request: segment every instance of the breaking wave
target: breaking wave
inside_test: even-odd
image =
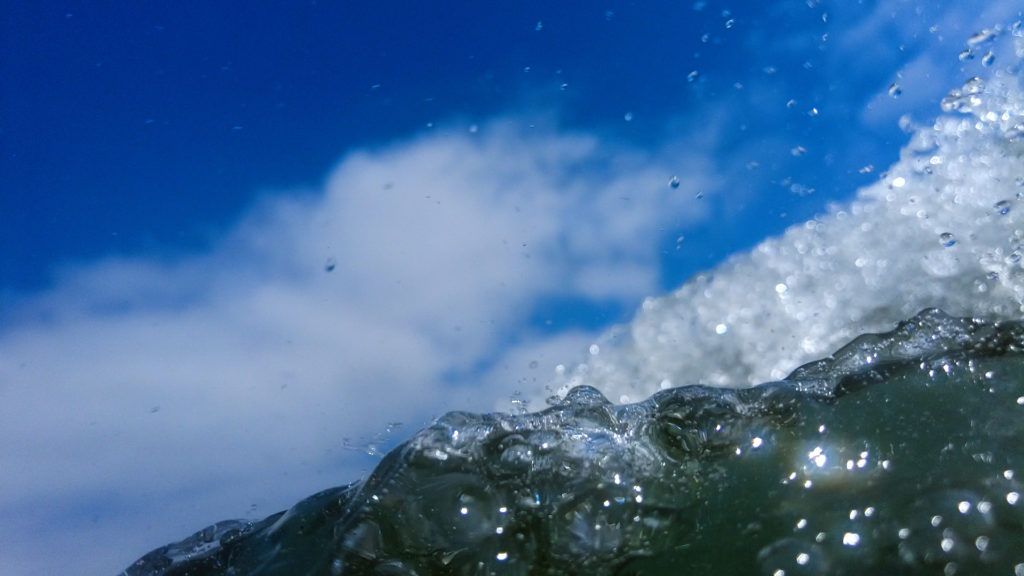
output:
[[[125,571],[124,575],[487,574],[691,574],[1024,574],[1024,322],[1024,116],[1017,63],[951,92],[935,125],[916,128],[898,163],[854,200],[698,277],[667,297],[648,299],[633,324],[614,330],[592,348],[589,360],[558,375],[561,396],[546,410],[528,414],[447,414],[388,454],[367,479],[319,493],[263,521],[224,521],[146,555]],[[1024,36],[1018,23],[1010,32],[1018,59],[1024,57]]]

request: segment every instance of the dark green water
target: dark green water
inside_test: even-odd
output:
[[[1024,324],[955,319],[931,309],[902,324],[892,333],[861,336],[827,359],[801,367],[783,381],[741,390],[690,386],[663,391],[638,404],[615,406],[593,388],[575,388],[560,405],[523,415],[449,413],[392,451],[366,480],[321,492],[260,522],[225,521],[142,557],[125,575],[290,575],[313,574],[421,575],[603,575],[711,575],[1024,574]]]

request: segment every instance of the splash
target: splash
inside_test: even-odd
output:
[[[916,128],[898,163],[856,199],[692,280],[671,295],[647,300],[636,320],[593,345],[590,361],[560,375],[563,395],[545,411],[523,414],[449,413],[388,454],[368,479],[322,492],[260,522],[224,521],[146,555],[126,570],[124,575],[558,574],[562,575],[739,574],[1024,574],[1024,448],[1024,205],[1024,99],[1017,68],[1024,51],[1020,24],[1004,32],[1012,38],[1018,62],[950,92],[934,125]],[[639,403],[612,404],[597,388],[615,397],[651,397]],[[923,309],[891,332],[875,334]],[[826,359],[812,361],[853,339]]]
[[[553,389],[562,393],[579,384],[593,385],[615,399],[641,399],[664,387],[693,383],[721,386],[752,385],[781,378],[800,365],[824,355],[859,334],[886,330],[925,307],[939,307],[954,315],[990,318],[1020,318],[1024,309],[1024,96],[1020,83],[1020,67],[1024,54],[1024,29],[1019,22],[999,33],[1007,43],[999,61],[1009,63],[983,78],[971,78],[942,101],[943,114],[930,126],[904,126],[913,134],[900,159],[873,185],[861,190],[852,204],[831,207],[826,214],[794,227],[711,271],[697,276],[670,295],[647,299],[631,324],[612,330],[596,343],[600,352],[577,366],[564,368]],[[986,41],[998,32],[987,30]]]

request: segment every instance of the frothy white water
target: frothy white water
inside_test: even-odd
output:
[[[668,296],[647,299],[631,324],[611,330],[594,345],[586,362],[560,372],[555,381],[561,392],[578,384],[590,384],[617,401],[642,399],[660,388],[696,383],[724,386],[750,385],[780,379],[801,364],[825,356],[858,334],[888,330],[925,307],[940,307],[951,314],[989,318],[1019,318],[1024,316],[1024,95],[1020,82],[1020,64],[1024,56],[1024,32],[1019,22],[1004,34],[1013,42],[1004,61],[1012,63],[949,93],[933,126],[907,127],[912,135],[898,162],[873,185],[862,189],[850,205],[830,207],[828,213],[789,230],[691,280]]]

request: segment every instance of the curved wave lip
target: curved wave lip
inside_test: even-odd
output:
[[[614,405],[592,387],[577,387],[559,405],[522,415],[449,413],[391,452],[366,480],[322,492],[258,523],[232,521],[213,525],[181,542],[151,552],[125,571],[125,575],[314,574],[677,574],[682,566],[691,574],[1015,574],[1024,570],[1024,381],[1024,323],[956,318],[928,309],[889,333],[861,336],[830,357],[799,368],[785,380],[743,390],[692,386],[663,391],[638,404]]]

